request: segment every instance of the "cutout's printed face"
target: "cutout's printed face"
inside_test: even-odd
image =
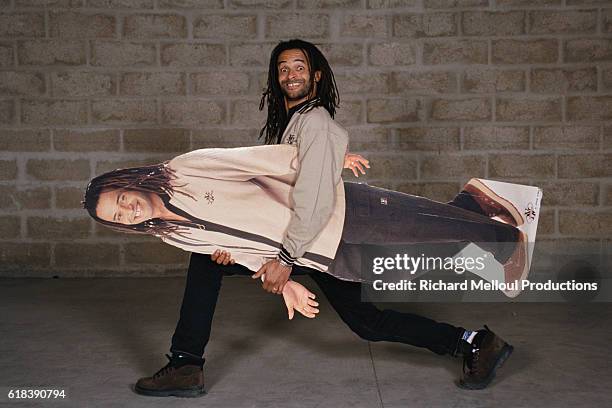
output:
[[[316,94],[316,82],[320,81],[321,72],[317,70],[314,74],[314,86],[311,86],[311,74],[306,56],[301,49],[291,49],[283,51],[279,56],[277,64],[279,84],[284,95],[288,103],[289,108],[309,99]]]
[[[129,225],[138,224],[149,219],[154,218],[154,201],[151,193],[147,193],[138,191],[117,189],[112,190],[108,189],[103,191],[100,195],[96,209],[96,215],[102,220],[116,223]]]

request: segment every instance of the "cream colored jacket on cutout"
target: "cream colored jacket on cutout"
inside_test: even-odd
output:
[[[203,225],[161,238],[165,242],[191,252],[210,254],[217,249],[229,250],[236,262],[256,271],[267,261],[277,256],[282,242],[292,254],[299,254],[295,264],[325,271],[333,260],[342,234],[345,211],[344,189],[341,174],[348,141],[346,131],[332,121],[324,108],[316,108],[305,114],[295,113],[283,135],[282,144],[224,149],[201,149],[178,156],[167,164],[176,172],[177,178],[173,183],[177,191],[170,200],[170,204],[203,221]],[[187,193],[197,199],[187,197],[179,192]]]

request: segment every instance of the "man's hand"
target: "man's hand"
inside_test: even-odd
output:
[[[344,168],[351,169],[355,176],[359,178],[358,170],[362,173],[360,174],[365,174],[365,169],[362,167],[364,166],[369,169],[369,161],[362,156],[358,154],[346,153],[344,160]]]
[[[231,253],[224,250],[221,250],[217,249],[211,256],[212,261],[217,263],[220,264],[226,265],[231,264],[235,264],[235,260],[231,258]]]
[[[297,282],[289,280],[285,286],[282,293],[287,308],[289,320],[292,320],[294,316],[294,311],[297,311],[306,317],[311,318],[315,318],[317,313],[319,313],[318,304],[315,300],[316,296],[302,285]]]
[[[277,258],[264,264],[252,277],[254,279],[260,278],[261,275],[265,273],[264,281],[262,285],[263,289],[271,293],[281,294],[286,283],[289,278],[292,268],[281,265]]]

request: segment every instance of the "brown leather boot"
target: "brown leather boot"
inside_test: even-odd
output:
[[[169,396],[182,397],[198,397],[205,394],[202,364],[204,363],[201,359],[201,364],[196,361],[181,361],[180,357],[173,355],[172,357],[166,354],[166,356],[169,360],[168,364],[162,368],[152,376],[139,379],[135,386],[135,391],[139,394],[143,395],[165,397]]]
[[[497,217],[503,222],[515,226],[515,227],[523,224],[524,220],[521,214],[511,202],[501,197],[479,180],[474,178],[473,178],[464,186],[463,190],[469,193],[489,218]]]
[[[458,383],[459,387],[466,389],[483,389],[487,387],[495,377],[496,370],[501,367],[513,351],[513,346],[510,345],[494,333],[485,325],[485,329],[479,330],[471,345],[466,342],[465,344],[471,350],[464,352],[463,376]]]

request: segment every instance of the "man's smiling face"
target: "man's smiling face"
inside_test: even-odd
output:
[[[277,65],[279,82],[282,91],[285,97],[288,109],[316,96],[316,84],[319,80],[322,73],[319,71],[314,72],[314,84],[312,84],[310,70],[307,58],[301,49],[290,49],[282,52],[279,56]]]
[[[140,223],[154,217],[155,210],[155,206],[152,193],[147,193],[131,190],[107,189],[100,194],[96,211],[97,216],[102,220],[121,224],[131,225]]]

